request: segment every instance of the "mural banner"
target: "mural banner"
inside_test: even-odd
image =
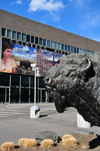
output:
[[[24,74],[33,75],[33,70],[32,72],[31,64],[35,63],[36,65],[37,61],[37,55],[36,48],[25,46],[17,44],[12,43],[11,44],[10,39],[4,38],[2,38],[2,47],[1,64],[1,72],[7,73]]]
[[[2,38],[2,46],[1,63],[1,72],[7,73],[24,74],[28,75],[32,75],[35,73],[32,70],[31,64],[36,64],[37,67],[39,67],[39,71],[41,76],[44,77],[48,69],[53,66],[57,63],[58,65],[60,62],[60,58],[61,58],[63,54],[52,52],[45,50],[39,49],[32,47],[25,46],[17,44],[11,42],[10,39],[4,38]]]
[[[53,52],[47,51],[48,50],[37,49],[37,67],[39,67],[40,75],[44,77],[45,77],[45,75],[48,69],[53,66],[57,63],[58,65],[60,62],[60,58],[64,55],[62,54],[61,54]]]

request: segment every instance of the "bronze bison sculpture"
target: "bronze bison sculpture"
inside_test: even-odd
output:
[[[44,79],[45,88],[49,95],[53,99],[56,108],[59,113],[63,113],[66,107],[74,107],[78,110],[79,114],[81,114],[85,120],[96,126],[100,126],[100,53],[98,52],[97,52],[93,54],[89,56],[88,56],[84,53],[78,54],[74,54],[72,53],[66,56],[63,56],[60,60],[60,64],[56,64],[48,70]]]

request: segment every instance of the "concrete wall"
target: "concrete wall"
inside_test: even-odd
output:
[[[3,10],[0,10],[0,16],[1,16],[0,20],[1,28],[6,28],[20,32],[31,35],[46,39],[51,40],[57,42],[58,42],[69,45],[88,50],[93,51],[99,51],[100,49],[100,42],[99,42],[92,40],[67,32],[50,26],[34,21],[17,15],[7,12]],[[0,31],[1,33],[1,29]]]

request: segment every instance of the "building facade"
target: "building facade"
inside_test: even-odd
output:
[[[0,9],[0,53],[0,70],[1,68],[2,49],[3,41],[5,40],[9,41],[14,44],[21,46],[26,46],[35,50],[35,48],[39,49],[37,53],[37,63],[40,64],[41,68],[40,72],[44,74],[44,70],[43,66],[48,62],[44,61],[42,56],[44,56],[43,51],[40,51],[40,49],[45,50],[53,53],[53,57],[54,57],[54,53],[63,54],[67,55],[68,52],[75,53],[80,53],[84,52],[88,55],[95,52],[95,51],[99,51],[100,46],[100,42],[99,42],[77,35],[58,29],[38,22],[19,16],[5,11]],[[0,76],[0,102],[19,103],[33,103],[34,101],[34,76],[30,74],[31,75],[25,74],[15,74],[6,72],[2,72],[2,70],[1,69]],[[43,76],[42,76],[38,78],[37,79],[37,87],[36,91],[37,97],[37,102],[48,102],[53,101],[48,97],[43,84]],[[47,68],[46,65],[45,68]]]

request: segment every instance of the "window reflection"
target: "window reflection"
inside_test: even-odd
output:
[[[74,53],[76,53],[76,47],[74,47]]]
[[[54,48],[54,43],[55,42],[51,41],[51,47]]]
[[[61,44],[61,49],[64,50],[64,44]]]
[[[6,29],[4,28],[2,28],[2,36],[6,36]]]
[[[9,86],[9,75],[5,75],[4,74],[0,75],[0,86]]]
[[[68,50],[70,53],[70,46],[68,46]]]
[[[38,44],[38,37],[35,37],[35,44]]]
[[[43,45],[46,46],[46,39],[43,39]]]
[[[71,46],[71,52],[73,52],[73,46]]]
[[[31,43],[34,43],[34,36],[31,36]]]
[[[20,40],[21,40],[21,33],[17,32],[17,39]]]
[[[42,45],[42,38],[39,38],[39,44]]]
[[[47,46],[50,47],[50,40],[47,40]]]
[[[17,36],[16,32],[17,31],[12,31],[12,38],[16,39],[16,34]]]
[[[22,34],[22,41],[26,41],[26,35],[24,34]]]
[[[65,45],[65,49],[67,52],[67,45]]]
[[[79,48],[77,48],[77,53],[79,53]]]
[[[30,42],[30,35],[27,35],[26,37],[26,41],[29,42]]]
[[[25,76],[21,76],[21,86],[24,87],[29,87],[29,77]]]
[[[19,86],[20,84],[19,85],[20,80],[18,79],[20,79],[18,75],[12,75],[11,78],[11,86]],[[16,79],[16,80],[15,81],[15,79]]]
[[[54,43],[54,48],[57,49],[58,49],[57,44],[57,42]]]
[[[61,50],[61,45],[62,44],[58,43],[58,49]]]
[[[11,38],[11,30],[7,29],[7,37]]]

